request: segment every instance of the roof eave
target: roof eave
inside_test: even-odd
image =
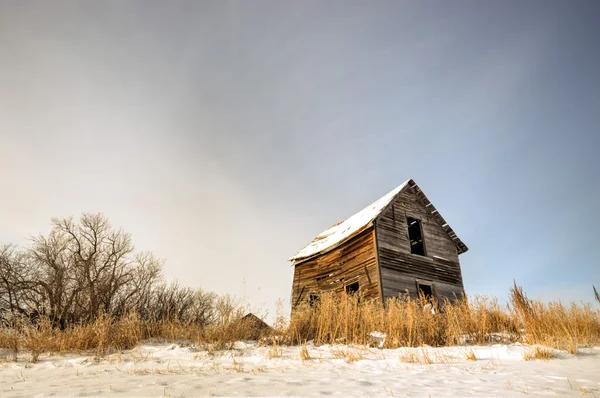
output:
[[[295,256],[288,259],[288,261],[292,262],[292,266],[298,265],[305,262],[324,254],[330,252],[343,245],[350,240],[355,237],[372,227],[373,227],[375,219],[371,221],[363,227],[336,244],[326,248],[320,251],[305,257],[297,257]]]

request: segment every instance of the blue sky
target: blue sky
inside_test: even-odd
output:
[[[466,293],[505,296],[514,278],[535,298],[592,301],[592,284],[600,285],[600,268],[594,247],[599,240],[600,102],[600,8],[595,1],[482,2],[220,1],[37,2],[5,1],[0,4],[0,176],[2,180],[0,242],[26,245],[28,236],[49,230],[49,218],[98,211],[132,234],[137,247],[166,259],[166,275],[188,285],[241,296],[256,309],[272,311],[278,297],[288,304],[293,271],[286,260],[324,229],[356,212],[409,178],[413,177],[471,250],[461,257]]]

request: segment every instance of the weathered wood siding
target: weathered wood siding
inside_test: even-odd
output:
[[[420,202],[412,189],[409,188],[399,195],[398,199],[385,210],[376,221],[375,227],[379,259],[383,296],[383,300],[401,295],[407,292],[413,297],[418,296],[416,281],[421,280],[433,283],[435,292],[440,300],[444,298],[453,299],[455,294],[459,298],[463,293],[463,285],[462,278],[456,245],[435,219],[427,210],[424,204]],[[426,255],[422,256],[411,254],[407,223],[407,217],[418,218],[421,222]]]
[[[295,265],[294,278],[292,293],[292,310],[302,303],[308,302],[311,293],[317,293],[327,291],[337,291],[342,292],[346,283],[358,281],[361,294],[366,298],[372,298],[381,299],[377,263],[377,258],[375,246],[375,234],[373,228],[370,228],[331,251]]]

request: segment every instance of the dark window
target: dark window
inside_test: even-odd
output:
[[[419,296],[423,295],[425,299],[429,301],[433,299],[434,297],[433,289],[431,285],[418,283]]]
[[[320,303],[320,297],[318,294],[314,293],[310,293],[309,298],[309,304],[312,308]]]
[[[423,239],[421,224],[420,220],[408,217],[407,220],[409,236],[411,252],[413,254],[425,256],[425,249]]]
[[[352,283],[345,286],[345,290],[347,294],[354,294],[358,292],[359,288],[359,281]]]

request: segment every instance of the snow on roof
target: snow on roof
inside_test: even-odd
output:
[[[298,261],[318,254],[335,247],[339,244],[370,226],[372,222],[403,189],[408,186],[410,179],[399,186],[365,208],[344,221],[333,226],[320,234],[311,242],[294,256],[289,259],[289,261]]]

